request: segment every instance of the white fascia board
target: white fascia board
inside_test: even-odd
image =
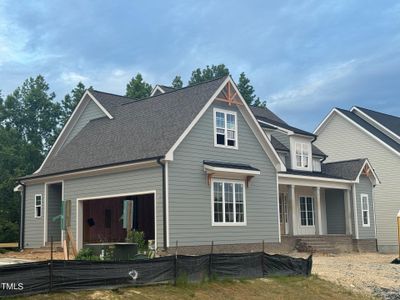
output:
[[[158,85],[156,85],[153,89],[150,95],[150,97],[154,96],[154,95],[157,90],[161,92],[161,93],[165,93],[165,91]]]
[[[62,129],[56,140],[52,146],[46,157],[40,166],[34,173],[34,174],[39,172],[42,168],[50,156],[59,144],[64,142],[69,133],[72,129],[76,122],[75,117],[79,118],[79,116],[83,111],[87,104],[88,103],[84,101],[87,95],[88,96],[89,96],[110,119],[114,118],[111,115],[98,101],[89,91],[90,90],[86,90],[82,97],[76,106],[72,113],[67,122]],[[73,125],[72,123],[75,119],[75,123]],[[70,129],[69,132],[68,131],[67,133],[68,129]]]
[[[319,135],[319,134],[322,129],[326,124],[327,122],[333,115],[336,111],[336,110],[334,107],[322,121],[313,132],[315,135]]]
[[[15,187],[14,187],[13,191],[16,192],[21,192],[22,190],[22,186],[23,185],[19,184]]]
[[[113,119],[113,117],[100,103],[90,92],[88,89],[86,92],[90,97],[98,106],[106,115],[109,119]]]
[[[290,130],[284,128],[268,122],[261,120],[257,119],[257,121],[263,124],[271,126],[276,128],[283,132],[287,133],[286,134],[290,135],[294,134],[294,132]]]
[[[279,178],[287,178],[304,179],[312,181],[316,181],[333,182],[337,182],[351,184],[355,182],[356,181],[342,179],[328,178],[320,177],[308,176],[291,174],[279,173]]]
[[[355,112],[363,116],[378,127],[382,129],[391,135],[392,135],[398,139],[400,139],[400,136],[395,133],[383,125],[382,124],[371,117],[358,108],[354,106],[349,110],[352,112],[356,111]]]
[[[203,170],[209,173],[219,172],[224,173],[233,173],[243,175],[260,175],[261,173],[260,171],[252,170],[235,169],[233,168],[216,167],[205,165]]]
[[[302,176],[294,177],[281,177],[281,174],[278,174],[278,181],[279,185],[292,185],[297,186],[318,187],[322,188],[341,189],[347,190],[351,189],[351,185],[352,183],[348,181],[346,182],[340,182],[325,180],[320,180],[320,178],[315,178],[317,179],[310,180],[310,178],[305,176],[301,177]]]

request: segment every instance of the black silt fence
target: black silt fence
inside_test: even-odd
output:
[[[135,286],[160,283],[174,283],[181,278],[189,282],[197,282],[211,278],[238,278],[255,278],[279,275],[300,275],[307,276],[311,274],[312,262],[312,257],[305,259],[279,255],[270,255],[261,252],[257,253],[227,254],[211,254],[199,256],[186,256],[180,255],[156,258],[149,260],[123,261],[68,261],[58,260],[20,264],[0,267],[0,296],[26,295],[54,291],[91,289],[98,288],[113,288],[125,286]]]

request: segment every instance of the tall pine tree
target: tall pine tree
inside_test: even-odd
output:
[[[138,73],[137,74],[137,75],[131,79],[127,85],[126,90],[126,96],[136,99],[140,99],[145,98],[150,96],[152,90],[152,86],[143,80],[142,74]]]
[[[189,86],[217,78],[227,75],[229,75],[229,70],[224,64],[221,64],[217,65],[211,65],[211,67],[208,65],[203,69],[198,68],[192,72],[191,78],[190,79],[188,83]]]
[[[255,95],[255,91],[254,87],[250,84],[250,79],[247,78],[244,72],[243,71],[240,75],[239,80],[237,87],[238,86],[239,91],[248,105],[260,106],[264,107],[266,106],[266,102],[261,100]]]
[[[80,81],[77,85],[69,94],[65,95],[65,96],[61,103],[62,107],[61,116],[61,127],[64,125],[72,113],[78,103],[82,97],[86,90],[85,85],[81,82]]]
[[[172,87],[176,89],[179,89],[183,87],[183,82],[181,78],[181,76],[177,75],[172,82]]]

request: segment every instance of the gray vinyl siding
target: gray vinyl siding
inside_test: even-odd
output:
[[[61,214],[62,196],[62,184],[56,184],[54,185],[48,185],[48,188],[46,198],[47,203],[46,205],[48,210],[47,217],[48,223],[47,228],[48,236],[47,240],[50,241],[52,236],[54,241],[61,241],[61,234],[60,219],[53,221],[53,218]]]
[[[87,123],[91,120],[107,116],[105,114],[93,100],[89,101],[89,102],[77,121],[75,125],[69,134],[64,144],[64,146],[68,144],[68,142],[72,140]]]
[[[151,167],[153,168],[142,169],[123,172],[119,173],[99,175],[95,176],[66,180],[64,182],[64,200],[72,200],[71,218],[72,222],[71,226],[73,231],[74,236],[76,236],[76,204],[78,198],[109,196],[128,193],[136,193],[152,191],[156,191],[156,232],[158,247],[162,247],[163,235],[163,223],[162,218],[163,214],[162,197],[162,172],[161,167]]]
[[[366,239],[375,238],[375,232],[374,213],[373,206],[372,189],[372,185],[370,180],[364,176],[360,176],[360,182],[356,186],[356,192],[357,210],[357,214],[359,233],[359,239]],[[361,194],[366,194],[368,195],[370,222],[370,227],[363,227],[362,222],[362,211]]]
[[[173,161],[169,163],[169,226],[170,246],[178,241],[179,245],[208,245],[212,242],[223,244],[260,242],[264,240],[268,242],[279,242],[279,236],[276,171],[256,138],[241,114],[235,107],[226,105],[222,103],[214,103],[206,112],[175,151]],[[262,175],[256,175],[251,181],[249,187],[245,189],[246,195],[247,226],[212,226],[211,188],[208,184],[206,175],[203,168],[203,160],[211,160],[236,163],[244,163],[260,169]],[[237,112],[238,132],[238,150],[214,147],[214,139],[213,110],[215,107]]]
[[[394,252],[397,248],[397,233],[396,226],[393,225],[397,213],[400,209],[400,157],[351,123],[340,116],[334,116],[326,125],[320,133],[315,144],[328,155],[327,162],[338,160],[352,159],[365,157],[369,159],[382,184],[376,186],[373,190],[376,216],[378,246],[380,250]]]
[[[44,201],[44,184],[37,184],[33,185],[27,185],[26,188],[25,211],[25,222],[24,245],[27,248],[37,248],[43,246],[44,232],[44,211],[43,207]],[[35,194],[42,194],[42,216],[39,218],[35,218]]]
[[[345,218],[344,195],[344,190],[329,189],[325,189],[325,201],[327,224],[327,234],[345,234],[346,232]]]

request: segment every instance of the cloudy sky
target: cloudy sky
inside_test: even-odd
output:
[[[15,89],[27,77],[42,73],[59,99],[80,81],[97,89],[120,94],[124,94],[126,83],[135,73],[141,72],[149,83],[169,84],[175,75],[180,74],[186,83],[193,69],[213,64],[226,63],[236,81],[240,72],[244,71],[252,81],[258,96],[267,101],[268,107],[292,125],[312,131],[333,106],[348,108],[356,104],[396,115],[400,115],[400,5],[398,1],[250,1],[146,1],[140,0],[96,1],[14,1],[0,0],[0,86],[3,96]]]

